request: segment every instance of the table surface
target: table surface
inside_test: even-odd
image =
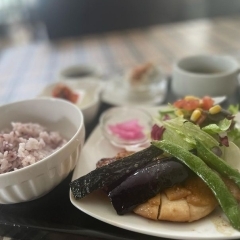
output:
[[[28,98],[34,98],[48,84],[59,80],[58,74],[61,69],[70,65],[81,64],[89,64],[100,67],[104,73],[103,78],[111,78],[115,74],[131,68],[139,64],[150,61],[158,64],[166,75],[171,76],[172,66],[176,60],[184,56],[198,54],[230,55],[240,60],[239,42],[240,36],[240,16],[211,19],[202,19],[185,22],[157,25],[142,29],[136,29],[68,39],[55,42],[44,41],[34,42],[19,46],[12,46],[0,50],[0,104],[7,103]],[[40,199],[31,202],[12,205],[0,205],[0,236],[7,236],[17,239],[96,239],[100,238],[107,239],[158,239],[114,227],[99,221],[85,214],[73,207],[69,200],[69,183],[71,179],[71,173],[64,181],[51,192]],[[98,122],[99,113],[112,106],[102,102],[100,109],[95,121],[87,127],[87,137]],[[169,86],[166,98],[161,104],[165,104],[176,99]],[[238,89],[235,95],[229,97],[225,104],[239,103],[239,94]]]

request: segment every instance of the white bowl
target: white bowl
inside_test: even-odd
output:
[[[73,81],[60,82],[57,82],[47,85],[38,96],[41,97],[52,97],[52,92],[55,87],[59,84],[63,84],[67,86],[75,92],[80,94],[80,100],[76,104],[81,110],[84,116],[84,123],[87,124],[91,123],[92,121],[95,117],[99,109],[100,105],[100,94],[102,87],[102,82],[98,80],[88,79],[84,80],[78,81],[71,80]],[[82,99],[81,97],[82,94]]]
[[[0,106],[0,130],[11,127],[11,122],[20,122],[25,123],[29,122],[36,123],[46,127],[50,131],[58,131],[62,136],[68,140],[66,144],[52,154],[41,160],[33,164],[14,171],[0,174],[0,204],[6,204],[24,202],[38,198],[46,194],[63,181],[74,168],[79,157],[84,141],[85,135],[85,131],[82,112],[75,105],[61,99],[45,98],[39,98],[35,99],[27,100],[11,103],[6,105]]]
[[[208,95],[213,97],[220,96],[229,96],[233,94],[236,90],[238,86],[237,79],[240,71],[239,64],[234,58],[225,56],[199,55],[182,58],[175,63],[173,67],[172,88],[173,93],[181,97],[188,95],[194,95],[198,97],[202,97]]]

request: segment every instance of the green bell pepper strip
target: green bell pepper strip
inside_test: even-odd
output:
[[[220,158],[215,154],[201,142],[197,140],[196,139],[197,144],[196,145],[197,151],[197,155],[209,166],[215,170],[220,174],[227,177],[232,180],[240,187],[240,174],[238,170],[233,168],[222,159]]]
[[[219,203],[223,211],[228,218],[231,224],[235,229],[240,230],[240,209],[236,200],[226,186],[218,174],[213,171],[210,167],[208,167],[206,163],[198,157],[178,145],[172,143],[166,140],[160,141],[153,141],[151,144],[161,149],[167,153],[175,157],[185,164],[203,180],[208,186],[212,191]]]

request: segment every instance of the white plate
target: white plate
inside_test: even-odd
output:
[[[78,209],[95,218],[112,225],[121,228],[144,234],[161,237],[176,239],[219,239],[235,239],[240,238],[240,233],[232,228],[229,224],[225,216],[220,209],[216,209],[212,214],[198,221],[190,223],[178,223],[159,221],[155,221],[146,219],[131,213],[123,216],[117,215],[114,209],[106,196],[102,192],[98,191],[91,194],[82,199],[78,200],[75,200],[70,190],[70,199],[73,205]],[[88,173],[96,168],[96,163],[100,158],[113,156],[120,150],[113,146],[102,136],[99,126],[92,133],[81,152],[81,156],[74,171],[72,181]],[[153,115],[156,115],[160,107],[153,107],[147,110]]]
[[[107,82],[106,81],[106,86],[102,93],[102,101],[112,105],[121,106],[153,106],[162,103],[165,99],[167,91],[167,79],[164,78],[157,86],[153,94],[150,95],[148,94],[144,96],[142,93],[141,97],[135,95],[135,96],[132,95],[126,92],[123,87],[121,83],[121,81],[117,81],[120,79],[112,79]]]
[[[225,96],[219,96],[217,97],[213,97],[214,103],[215,104],[220,104],[224,102],[225,100],[226,102],[227,97]]]

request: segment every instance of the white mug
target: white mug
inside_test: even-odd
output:
[[[228,96],[234,93],[238,85],[238,76],[240,67],[238,62],[234,58],[225,56],[200,55],[196,55],[183,58],[176,62],[173,67],[172,85],[171,85],[173,93],[178,96],[195,95],[193,96],[202,97],[207,95],[212,97],[221,96]]]

